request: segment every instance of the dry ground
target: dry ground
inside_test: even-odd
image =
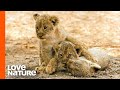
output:
[[[77,77],[71,76],[71,74],[67,72],[58,72],[53,75],[38,75],[34,77],[11,77],[6,74],[6,78],[21,78],[30,79],[28,78],[35,79],[41,78],[50,79],[83,79],[87,78],[94,79],[120,79],[120,21],[120,12],[106,12],[102,12],[88,11],[90,12],[84,11],[79,12],[77,11],[72,11],[68,12],[66,11],[58,12],[46,11],[48,12],[43,11],[39,11],[35,12],[32,11],[28,12],[23,12],[19,11],[15,12],[9,11],[10,12],[6,12],[6,39],[6,69],[8,65],[12,65],[23,64],[27,66],[27,69],[34,69],[34,67],[38,66],[38,61],[39,57],[38,52],[38,40],[35,34],[35,26],[34,28],[35,22],[32,16],[34,13],[45,14],[49,14],[58,16],[60,19],[60,29],[64,30],[65,31],[74,37],[78,40],[79,40],[86,43],[89,47],[100,47],[106,49],[109,55],[113,56],[112,61],[111,59],[110,65],[106,70],[97,72],[94,77]],[[6,71],[7,74],[7,69]]]

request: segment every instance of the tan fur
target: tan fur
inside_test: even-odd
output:
[[[52,59],[51,59],[46,68],[46,73],[51,74],[52,74],[57,70],[57,66],[58,64],[56,59],[54,58]]]
[[[111,59],[111,56],[109,55],[108,54],[106,51],[101,48],[97,48],[93,47],[95,48],[89,48],[88,50],[89,54],[90,52],[92,56],[98,61],[95,62],[101,66],[101,70],[102,70],[108,67]]]
[[[78,57],[78,55],[75,49],[75,45],[70,42],[66,41],[63,41],[61,42],[55,46],[54,47],[55,53],[55,57],[58,63],[57,69],[58,71],[62,70],[66,70],[66,67],[68,66],[66,66],[69,59],[76,58]]]
[[[70,36],[69,35],[66,39],[66,40],[71,42],[74,43],[75,47],[75,49],[78,49],[80,51],[78,52],[77,52],[79,56],[83,56],[87,59],[93,62],[96,62],[96,60],[93,56],[88,50],[88,46],[84,43],[82,42],[78,42],[77,40]]]
[[[67,63],[67,69],[72,75],[77,76],[93,76],[97,69],[98,70],[102,68],[99,66],[99,65],[88,60],[84,57],[80,57],[77,59],[69,59]]]
[[[83,55],[84,56],[88,59],[92,61],[97,61],[95,60],[94,60],[93,56],[89,53],[87,47],[83,44],[80,43],[82,42],[77,42],[76,40],[71,37],[67,36],[63,33],[62,32],[58,27],[59,21],[58,17],[50,15],[44,15],[34,14],[33,16],[36,22],[35,26],[36,30],[36,34],[38,38],[40,41],[40,51],[39,49],[40,53],[40,57],[39,64],[41,66],[35,68],[38,68],[35,70],[38,70],[38,72],[41,72],[41,70],[45,70],[47,69],[41,69],[42,67],[45,68],[45,66],[47,66],[51,59],[52,60],[54,57],[54,53],[53,49],[52,49],[54,45],[60,43],[62,41],[68,41],[72,42],[75,46],[75,49],[79,51],[77,52],[79,55]],[[47,71],[43,71],[45,72]],[[39,69],[40,68],[40,71]]]

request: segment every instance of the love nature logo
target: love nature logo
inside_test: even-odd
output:
[[[8,76],[35,76],[36,75],[36,71],[34,70],[27,70],[25,65],[8,65],[7,67],[8,73],[7,71]]]

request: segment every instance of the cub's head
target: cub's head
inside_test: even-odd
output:
[[[35,21],[36,21],[36,25],[35,25],[37,37],[40,39],[44,39],[46,35],[53,31],[58,24],[59,23],[59,19],[55,16],[45,15],[34,14],[33,16]]]
[[[65,41],[64,41],[60,42],[60,43],[55,51],[57,56],[58,61],[63,63],[66,64],[69,59],[76,58],[78,57],[77,53],[74,47],[74,44],[70,43],[72,42]]]

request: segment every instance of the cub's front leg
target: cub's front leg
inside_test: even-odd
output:
[[[52,74],[56,71],[57,67],[57,60],[54,58],[52,58],[46,67],[46,69],[45,69],[47,74]]]

